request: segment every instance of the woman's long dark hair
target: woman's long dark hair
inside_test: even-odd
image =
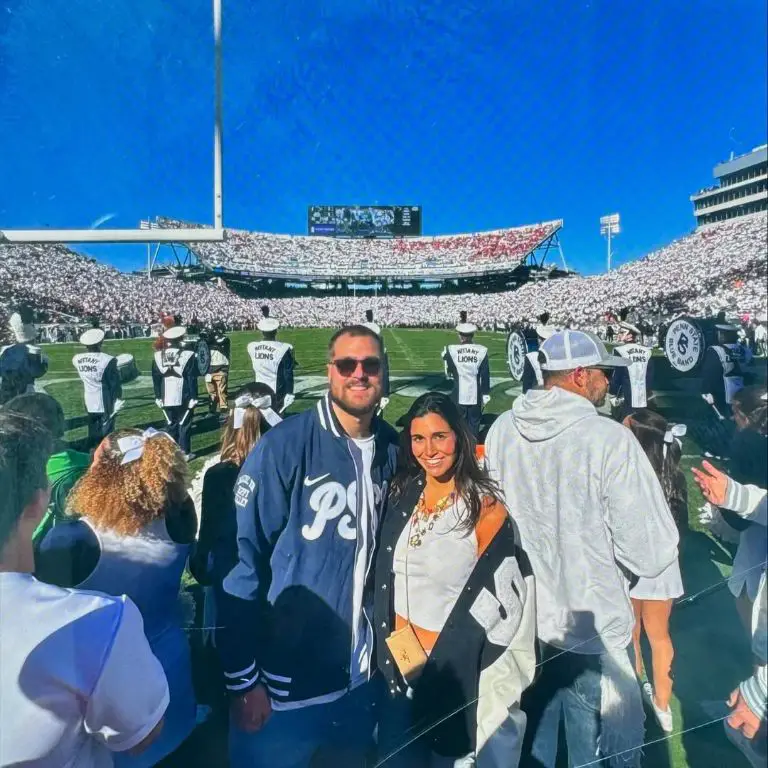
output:
[[[457,493],[464,503],[468,512],[467,520],[462,521],[461,528],[469,532],[474,529],[484,508],[495,502],[503,503],[502,495],[496,484],[478,464],[474,451],[475,441],[457,407],[447,395],[439,392],[429,392],[419,397],[412,405],[405,417],[398,457],[398,470],[392,484],[393,498],[400,496],[409,480],[421,476],[424,471],[413,454],[411,444],[411,426],[414,419],[433,413],[444,419],[456,436],[456,458],[454,466],[454,476]]]
[[[659,480],[678,527],[681,531],[687,529],[688,520],[687,499],[687,489],[685,477],[679,467],[682,456],[682,448],[674,438],[671,443],[665,443],[664,437],[670,426],[665,418],[659,414],[648,409],[641,409],[629,414],[629,427],[639,442],[650,462]]]
[[[748,423],[747,428],[764,436],[768,436],[768,402],[762,399],[766,392],[766,387],[754,385],[745,387],[733,395],[732,407],[737,408],[744,416]]]

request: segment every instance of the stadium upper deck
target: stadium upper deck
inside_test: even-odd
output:
[[[215,271],[265,278],[311,280],[343,277],[354,278],[400,278],[433,280],[475,277],[509,272],[519,267],[538,249],[546,246],[563,224],[561,219],[536,224],[479,233],[444,236],[388,239],[356,239],[267,234],[228,229],[224,243],[200,243],[189,246],[204,264]],[[161,217],[158,222],[163,228],[188,227],[188,223]]]

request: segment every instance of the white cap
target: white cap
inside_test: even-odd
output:
[[[549,371],[569,371],[577,368],[596,367],[627,367],[631,364],[629,360],[609,353],[600,339],[594,335],[587,332],[567,329],[554,334],[542,344],[539,350],[544,356],[545,360],[541,364],[541,369]]]
[[[169,340],[177,340],[181,338],[185,335],[187,331],[186,327],[182,326],[173,326],[162,333],[164,339]]]
[[[477,328],[475,324],[469,323],[459,323],[455,329],[459,334],[464,335],[471,335],[477,332]]]
[[[100,344],[103,340],[105,336],[105,332],[100,328],[91,328],[84,332],[79,338],[80,345],[89,346],[94,346]]]
[[[548,339],[548,338],[558,331],[553,325],[546,325],[540,324],[536,326],[535,330],[538,337],[544,340]]]
[[[362,324],[362,325],[372,331],[379,336],[381,335],[381,329],[379,325],[374,322],[366,322]]]
[[[257,325],[258,330],[262,332],[267,333],[277,331],[280,326],[279,320],[272,318],[262,318]]]
[[[631,323],[625,321],[621,321],[618,326],[623,329],[639,335],[642,333],[639,328],[635,325]]]

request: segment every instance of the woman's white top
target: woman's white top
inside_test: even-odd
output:
[[[111,753],[129,750],[143,741],[160,721],[169,703],[168,687],[161,665],[149,649],[139,611],[130,599],[110,597],[100,593],[61,588],[41,583],[29,574],[0,572],[0,766],[23,765],[38,768],[110,768],[113,764]]]
[[[438,634],[442,630],[456,602],[478,561],[478,541],[475,529],[468,532],[460,526],[464,516],[465,505],[461,501],[445,509],[437,519],[432,530],[425,531],[420,547],[408,546],[415,526],[412,522],[405,526],[396,545],[393,566],[395,577],[394,607],[396,613],[418,627]],[[406,600],[406,583],[409,593]],[[407,580],[406,575],[406,553],[407,557]]]

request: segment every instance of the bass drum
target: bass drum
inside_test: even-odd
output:
[[[139,372],[133,355],[125,353],[117,356],[117,367],[121,382],[124,383],[135,380],[138,376]]]
[[[663,345],[664,353],[673,369],[682,374],[695,374],[699,369],[702,363],[706,349],[715,343],[717,338],[715,325],[716,321],[712,319],[699,319],[686,316],[681,316],[672,321],[667,327],[664,336]]]
[[[521,326],[514,326],[507,337],[507,361],[511,377],[519,383],[523,377],[526,355],[530,352],[538,351],[538,338],[534,329]]]

